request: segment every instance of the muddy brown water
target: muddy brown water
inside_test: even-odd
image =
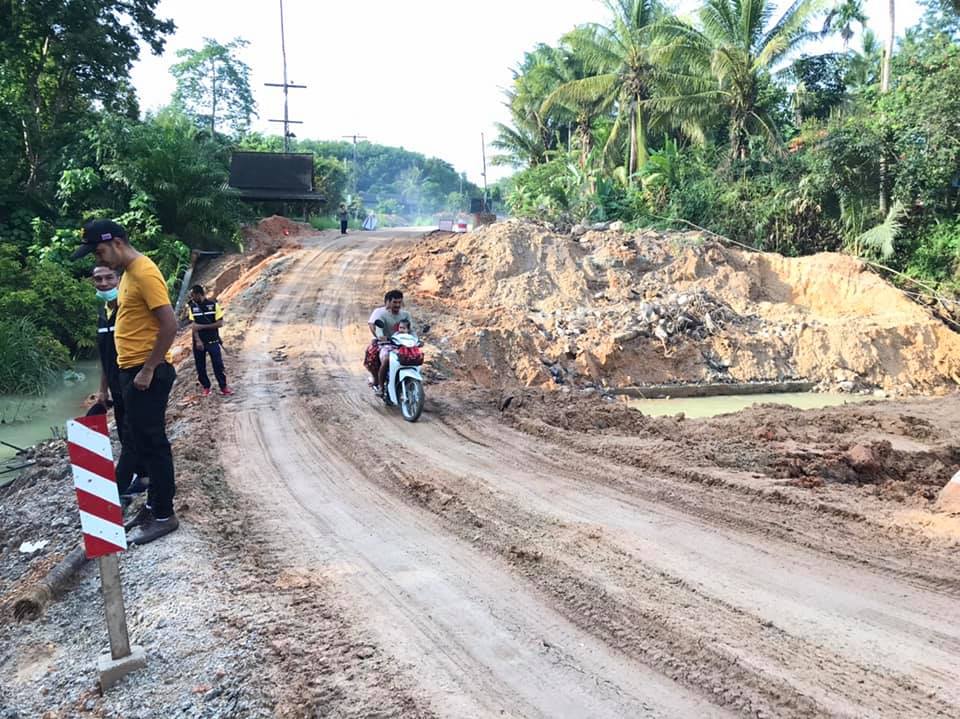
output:
[[[649,416],[667,416],[682,413],[689,418],[703,418],[740,411],[757,404],[785,404],[801,409],[816,409],[866,401],[877,398],[869,395],[853,395],[842,393],[772,393],[768,394],[738,395],[665,399],[636,399],[629,402],[630,406]]]
[[[0,395],[0,440],[21,447],[26,447],[52,437],[52,427],[62,428],[66,420],[84,414],[84,400],[98,389],[100,374],[99,366],[96,360],[76,362],[72,379],[59,379],[43,397],[19,395]],[[0,443],[0,462],[11,458],[16,454],[15,450]]]

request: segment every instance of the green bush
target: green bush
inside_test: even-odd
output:
[[[581,193],[581,185],[565,159],[551,161],[522,171],[514,177],[514,185],[507,197],[508,206],[513,216],[553,221],[564,221],[571,222],[577,219],[574,210]]]
[[[929,279],[949,287],[955,291],[960,289],[960,218],[952,221],[940,222],[920,233],[910,249],[906,272],[910,275],[918,278]]]
[[[65,348],[30,320],[24,317],[13,319],[6,317],[0,320],[0,394],[25,394],[38,395],[43,394],[51,382],[56,379],[58,371],[69,366],[69,357]]]

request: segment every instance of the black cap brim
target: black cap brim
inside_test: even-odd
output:
[[[78,260],[93,252],[96,244],[83,243],[70,257],[71,260]]]

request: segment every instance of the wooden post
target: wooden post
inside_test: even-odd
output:
[[[125,609],[123,600],[118,558],[118,554],[109,554],[98,558],[101,580],[101,585],[104,601],[106,620],[111,650],[111,656],[115,660],[129,656],[131,652],[125,616]]]

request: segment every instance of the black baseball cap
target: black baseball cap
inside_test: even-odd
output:
[[[104,219],[92,221],[83,226],[81,245],[71,256],[71,260],[77,260],[92,252],[96,245],[102,242],[107,242],[117,239],[127,239],[126,230],[119,224],[111,220]]]

